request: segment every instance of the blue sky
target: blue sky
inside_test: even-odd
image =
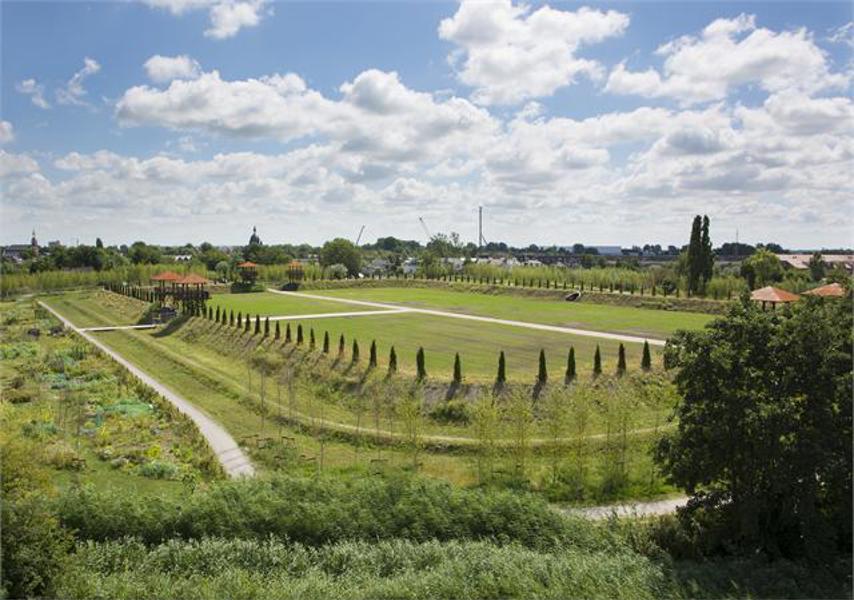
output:
[[[774,240],[792,247],[851,246],[852,105],[850,95],[852,35],[851,3],[624,2],[597,3],[423,2],[270,3],[258,0],[150,0],[146,2],[2,2],[2,243],[21,241],[34,226],[42,239],[128,241],[239,243],[255,223],[266,242],[317,242],[336,236],[353,237],[363,222],[368,236],[424,237],[417,220],[422,215],[434,231],[459,231],[465,240],[474,238],[476,206],[485,206],[487,238],[517,243],[683,243],[693,213],[710,213],[718,243],[733,238],[737,227],[744,241]]]

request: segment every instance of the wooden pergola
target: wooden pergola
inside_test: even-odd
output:
[[[250,261],[245,261],[238,264],[237,267],[240,272],[241,280],[253,284],[257,277],[257,264]]]
[[[766,308],[766,304],[770,304],[773,311],[778,303],[784,304],[799,301],[801,296],[772,286],[768,286],[756,290],[751,293],[751,300],[762,303],[763,311]]]
[[[844,297],[846,294],[844,287],[838,283],[832,283],[804,292],[805,295],[824,297]]]

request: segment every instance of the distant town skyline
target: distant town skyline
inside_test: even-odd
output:
[[[319,243],[338,236],[353,240],[365,224],[364,241],[389,236],[426,242],[421,216],[432,233],[457,231],[464,242],[477,242],[477,208],[484,206],[484,237],[518,246],[686,244],[693,214],[710,215],[714,245],[731,242],[772,242],[794,249],[854,246],[854,104],[851,99],[853,31],[850,3],[624,2],[525,4],[511,2],[347,3],[267,2],[260,0],[146,0],[142,2],[2,2],[2,112],[0,116],[0,244],[26,243],[34,227],[41,241],[129,243],[238,245],[255,224],[265,243]]]

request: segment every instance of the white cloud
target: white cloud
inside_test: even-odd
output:
[[[83,98],[87,93],[83,86],[84,80],[102,70],[100,64],[95,60],[85,56],[83,68],[76,72],[64,87],[56,90],[56,100],[61,104],[67,104],[81,106],[90,106]]]
[[[187,55],[180,55],[172,57],[158,55],[154,55],[145,62],[144,67],[149,78],[156,83],[163,83],[178,79],[195,79],[200,75],[201,69],[199,63]]]
[[[844,89],[848,84],[848,76],[831,72],[825,53],[815,43],[806,29],[778,32],[756,27],[754,16],[743,14],[733,19],[718,19],[709,24],[699,36],[684,36],[659,47],[655,53],[666,58],[662,70],[630,71],[623,62],[613,69],[604,90],[617,94],[632,94],[647,97],[673,97],[685,105],[723,99],[734,89],[741,86],[754,84],[767,92],[794,90],[810,93],[831,88]]]
[[[854,49],[854,21],[851,21],[837,28],[832,29],[827,39],[830,43],[838,43],[847,45],[849,48]]]
[[[13,125],[8,121],[0,120],[0,145],[5,144],[12,142],[15,138]]]
[[[466,0],[461,3],[455,16],[442,20],[439,26],[439,37],[457,44],[458,48],[448,59],[457,68],[460,81],[475,88],[472,98],[480,104],[516,104],[530,98],[549,96],[558,89],[572,84],[579,74],[598,79],[602,69],[597,61],[576,57],[579,46],[600,42],[610,37],[622,35],[629,23],[629,17],[624,13],[583,8],[573,12],[557,10],[544,6],[532,12],[528,5],[513,5],[511,0],[485,3],[474,0]]]
[[[219,40],[232,37],[245,27],[253,27],[258,25],[261,21],[267,0],[141,0],[146,4],[155,8],[164,9],[174,15],[179,16],[195,10],[207,9],[210,23],[210,27],[204,31],[204,36]]]
[[[50,104],[44,99],[44,86],[32,78],[16,83],[15,87],[16,91],[22,94],[29,95],[33,104],[42,109],[50,109]]]
[[[15,154],[0,150],[0,177],[7,177],[15,175],[25,175],[38,172],[39,168],[38,163],[28,155],[24,154]]]

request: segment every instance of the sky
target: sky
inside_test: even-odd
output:
[[[852,101],[854,26],[850,2],[538,2],[492,1],[436,2],[273,2],[261,0],[145,0],[117,2],[0,2],[0,81],[0,243],[25,243],[34,228],[40,241],[123,244],[128,242],[244,244],[255,225],[264,243],[319,243],[335,237],[355,239],[364,224],[363,242],[386,236],[426,241],[427,233],[458,232],[463,241],[477,241],[477,207],[483,206],[485,240],[522,245],[686,244],[693,214],[709,214],[714,243],[775,241],[789,248],[854,247],[854,105]]]

